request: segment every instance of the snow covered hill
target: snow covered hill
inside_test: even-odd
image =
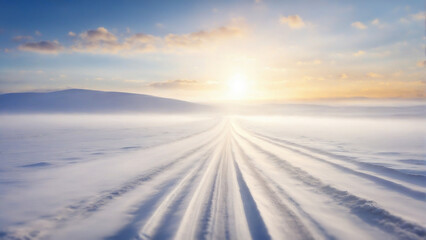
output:
[[[146,112],[150,112],[154,113],[165,112],[169,113],[180,112],[185,112],[202,111],[208,109],[207,106],[174,99],[163,98],[147,95],[117,92],[107,92],[90,90],[76,89],[67,90],[43,93],[12,93],[0,95],[0,112],[17,113],[28,112],[55,113],[107,113]]]

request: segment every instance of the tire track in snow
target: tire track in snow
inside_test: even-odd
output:
[[[211,156],[212,149],[209,152],[200,158],[199,162],[189,169],[186,169],[187,174],[183,177],[179,181],[161,203],[155,210],[148,220],[144,225],[142,229],[139,233],[139,239],[167,239],[173,236],[173,231],[172,225],[175,223],[172,221],[174,212],[182,203],[182,202],[189,190],[192,186],[191,184],[195,181],[198,176],[200,171],[204,168]]]
[[[218,151],[217,167],[212,179],[213,183],[210,192],[204,192],[208,194],[207,203],[201,212],[201,223],[196,231],[195,239],[230,239],[230,235],[231,235],[229,227],[231,209],[228,208],[229,193],[228,188],[232,183],[232,179],[229,178],[228,169],[229,171],[229,136],[227,130],[230,124],[227,124],[228,127],[224,130],[225,135],[222,141],[222,147]]]
[[[118,197],[123,195],[133,190],[142,184],[148,181],[170,169],[179,163],[193,156],[199,152],[204,148],[208,147],[208,145],[212,143],[221,133],[219,132],[216,136],[209,140],[204,144],[193,148],[187,151],[180,156],[161,166],[143,173],[134,179],[124,184],[120,187],[114,190],[107,191],[104,195],[95,201],[83,207],[74,205],[68,208],[75,209],[84,209],[84,212],[91,213],[97,210],[104,205]],[[214,129],[218,125],[206,131],[201,132],[190,136],[194,137],[201,134]]]
[[[138,239],[165,239],[172,238],[175,233],[177,227],[176,225],[180,217],[175,213],[182,205],[184,200],[190,192],[190,189],[194,187],[194,182],[202,175],[202,171],[212,157],[212,152],[220,145],[219,141],[223,137],[219,135],[212,144],[213,145],[206,154],[194,163],[194,165],[185,170],[188,173],[178,181],[159,205],[153,211],[149,218],[141,228],[141,230],[138,235]],[[220,133],[223,135],[223,131]]]
[[[105,239],[251,239],[315,239],[319,237],[334,239],[335,237],[326,230],[294,199],[287,193],[285,182],[282,186],[255,161],[266,160],[293,179],[326,197],[336,204],[343,206],[356,216],[368,224],[403,239],[425,239],[425,229],[390,213],[373,202],[359,197],[349,192],[340,190],[325,183],[270,151],[262,147],[266,144],[292,148],[282,143],[262,138],[238,127],[238,132],[233,124],[227,122],[224,127],[214,129],[213,133],[170,161],[156,168],[146,171],[117,187],[106,191],[100,196],[80,202],[68,207],[54,216],[46,217],[52,224],[48,230],[54,230],[62,225],[67,225],[76,220],[88,218],[113,202],[131,192],[137,194],[142,185],[149,184],[154,190],[145,196],[139,204],[130,221],[114,235]],[[46,235],[33,228],[28,231],[26,235],[15,235],[11,232],[0,238],[11,239],[48,238],[54,236],[48,231]],[[337,165],[338,170],[353,174],[336,163],[320,158],[324,163]],[[317,157],[307,152],[295,148],[293,152],[312,158]],[[249,155],[251,150],[255,153],[266,157],[263,159],[256,159]],[[167,151],[168,144],[157,147],[161,150]]]
[[[308,157],[312,159],[329,165],[346,173],[355,175],[362,178],[367,179],[377,184],[387,188],[391,190],[391,191],[395,191],[400,193],[404,195],[423,202],[426,198],[426,193],[412,189],[401,184],[366,173],[358,171],[352,169],[341,165],[310,154],[282,144],[276,142],[267,138],[255,136],[257,138],[268,142],[279,147],[281,147],[298,154]]]
[[[128,182],[122,186],[114,190],[108,192],[94,202],[82,207],[80,206],[70,206],[70,208],[75,209],[82,209],[83,213],[90,214],[96,211],[101,207],[105,205],[110,202],[116,198],[121,196],[129,192],[134,190],[142,184],[147,182],[151,180],[155,177],[161,174],[168,170],[197,153],[205,147],[205,145],[197,147],[188,151],[181,156],[162,166],[155,169],[151,170]]]
[[[252,239],[262,239],[266,240],[271,239],[266,226],[261,215],[254,199],[242,175],[241,171],[238,166],[234,159],[234,164],[240,191],[241,196],[243,200],[243,204],[246,216],[247,224],[248,222],[250,232]]]
[[[314,226],[316,231],[326,239],[332,240],[337,238],[331,234],[324,229],[319,222],[318,222],[308,213],[301,207],[299,203],[295,200],[280,186],[276,183],[274,179],[270,178],[267,174],[260,169],[253,165],[254,160],[245,154],[241,146],[237,142],[236,144],[237,148],[242,156],[242,158],[246,163],[246,165],[250,168],[252,172],[260,178],[264,179],[264,182],[272,185],[271,190],[284,198],[285,202],[289,202],[289,204],[292,204],[294,208],[296,208],[299,213]],[[264,238],[258,238],[263,240]]]
[[[177,231],[175,237],[177,239],[183,239],[187,240],[192,239],[205,239],[206,231],[208,224],[210,212],[215,186],[215,180],[217,176],[219,167],[219,160],[218,156],[221,153],[216,149],[200,181],[189,202],[188,207],[184,213],[181,220]]]
[[[386,210],[377,205],[375,202],[361,198],[346,191],[343,191],[329,185],[325,184],[320,180],[314,177],[307,172],[290,164],[289,162],[262,148],[238,133],[236,134],[259,152],[263,154],[278,167],[288,173],[292,178],[296,179],[328,196],[334,200],[340,205],[347,207],[354,214],[364,221],[379,228],[385,232],[389,232],[401,239],[424,239],[426,236],[426,230],[421,226],[407,221],[402,218],[392,214]]]
[[[423,187],[426,187],[426,177],[422,175],[412,174],[399,171],[388,167],[365,162],[358,161],[353,157],[331,153],[326,151],[307,146],[302,145],[286,140],[274,137],[269,136],[253,131],[251,131],[246,128],[243,130],[259,137],[264,138],[287,145],[281,147],[289,148],[289,146],[299,148],[305,150],[309,152],[318,154],[332,158],[347,162],[357,165],[361,168],[371,172],[383,175],[388,177],[392,179],[396,179],[405,182]]]
[[[129,192],[133,191],[140,186],[150,181],[156,177],[171,169],[178,164],[196,154],[208,145],[221,134],[222,130],[205,144],[200,145],[185,152],[180,156],[169,162],[159,167],[147,171],[143,173],[119,187],[105,192],[100,196],[91,201],[87,199],[66,207],[58,212],[56,215],[50,216],[45,216],[42,220],[45,224],[49,224],[51,229],[66,225],[66,223],[72,219],[80,217],[86,218],[95,213],[102,207]],[[31,228],[25,230],[19,229],[13,229],[10,231],[2,232],[3,236],[0,237],[6,239],[22,239],[29,238],[34,239],[47,237],[45,235],[49,233],[44,230],[43,232],[37,229],[35,229]],[[37,221],[39,220],[35,220],[35,226],[38,226]],[[201,134],[208,131],[204,131],[199,134]],[[194,138],[198,134],[194,134]]]
[[[183,168],[178,174],[171,176],[164,182],[160,184],[156,187],[157,191],[150,195],[140,203],[136,210],[131,213],[133,216],[130,222],[129,222],[123,227],[111,236],[104,238],[107,239],[137,239],[146,238],[148,239],[153,238],[146,234],[140,234],[140,230],[151,216],[158,220],[157,224],[163,224],[164,218],[167,222],[167,217],[163,217],[164,214],[172,215],[173,214],[164,210],[167,210],[166,202],[171,204],[169,206],[179,205],[181,196],[175,197],[174,202],[166,199],[171,198],[169,193],[173,191],[177,184],[179,184],[186,177],[185,173],[191,170],[192,166]],[[199,158],[201,163],[206,162],[210,155],[210,150]],[[156,229],[154,219],[150,224]],[[159,232],[159,230],[154,232]]]
[[[212,198],[212,202],[211,207],[208,227],[204,231],[209,235],[211,239],[230,239],[229,226],[229,210],[227,205],[228,183],[228,172],[229,156],[228,152],[229,142],[228,134],[224,137],[226,142],[221,155],[220,159],[220,163],[216,177],[214,186],[215,186]]]
[[[247,156],[235,138],[236,144],[236,149],[238,151],[240,158],[243,162],[241,163],[235,163],[238,174],[240,177],[240,190],[245,197],[248,206],[253,206],[248,208],[249,212],[247,213],[251,216],[262,215],[257,206],[256,201],[257,196],[251,193],[250,188],[254,188],[254,186],[247,183],[238,165],[241,164],[247,167],[251,173],[250,175],[254,177],[258,185],[260,185],[262,190],[261,191],[266,193],[264,196],[262,193],[262,197],[267,197],[268,199],[267,205],[274,210],[273,213],[278,217],[277,212],[279,214],[281,227],[284,223],[286,230],[282,227],[279,230],[286,236],[280,236],[281,238],[300,239],[314,239],[309,231],[301,220],[280,198],[275,191],[271,189],[270,184],[253,166],[249,161]],[[267,230],[267,232],[254,233],[261,236],[252,238],[256,239],[268,239],[269,234]],[[262,230],[262,224],[258,225],[252,223],[251,230]],[[254,221],[248,217],[247,221]],[[266,222],[266,228],[268,228],[268,224]],[[260,220],[255,220],[256,222],[260,222]],[[263,217],[261,217],[263,222],[264,222]]]
[[[173,236],[177,223],[173,222],[176,217],[173,209],[180,206],[187,193],[188,189],[192,187],[189,183],[193,182],[200,173],[199,173],[209,161],[214,150],[219,143],[220,136],[224,133],[221,131],[209,142],[200,147],[208,148],[208,151],[199,158],[194,159],[194,165],[189,164],[182,172],[185,173],[183,177],[178,174],[180,176],[173,176],[165,183],[157,188],[161,190],[144,201],[142,205],[138,207],[137,211],[133,212],[134,216],[131,222],[127,224],[120,230],[112,236],[105,238],[108,239],[165,239],[170,238]]]
[[[60,225],[62,226],[72,219],[78,217],[82,217],[86,218],[93,214],[97,211],[102,207],[111,202],[117,198],[135,189],[141,185],[148,182],[157,176],[173,166],[178,162],[196,153],[201,147],[177,159],[177,162],[173,162],[165,165],[140,176],[134,180],[117,189],[110,192],[102,196],[95,201],[86,205],[84,201],[78,205],[73,205],[68,207],[64,210],[61,211],[66,213],[64,214],[60,213],[60,214],[46,218],[44,221],[49,221],[53,225],[52,228],[53,229]],[[38,236],[47,233],[42,233],[36,230],[31,230],[27,235],[32,239],[41,237],[43,238],[45,236]],[[13,232],[6,233],[10,239],[23,239],[27,238],[15,237],[16,236],[21,236],[22,233],[17,234]],[[155,196],[155,200],[161,196],[160,194]],[[163,190],[168,189],[167,187],[163,186]]]
[[[240,187],[238,180],[238,174],[234,165],[232,140],[230,132],[230,125],[227,126],[225,139],[220,161],[219,172],[216,177],[215,188],[212,200],[213,200],[208,217],[210,220],[207,230],[203,230],[207,233],[207,239],[246,239],[250,237],[249,227],[243,206],[244,200],[239,192]]]
[[[183,216],[178,230],[175,239],[249,239],[250,235],[242,204],[242,200],[238,192],[238,184],[232,160],[229,130],[229,123],[224,131],[224,136],[221,140],[221,144],[217,149],[211,160],[210,165],[206,170],[193,195]]]

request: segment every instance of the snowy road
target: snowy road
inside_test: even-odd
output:
[[[12,216],[21,216],[20,222],[3,220],[0,238],[10,239],[27,237],[37,239],[355,239],[426,239],[425,203],[426,195],[425,176],[395,170],[384,166],[359,161],[309,146],[303,145],[246,128],[239,118],[230,118],[221,119],[217,124],[204,130],[170,142],[149,147],[119,156],[119,162],[116,157],[45,170],[34,178],[41,179],[32,185],[30,191],[26,188],[10,190],[2,197],[0,207],[5,214]],[[32,202],[38,202],[37,207],[27,206]]]

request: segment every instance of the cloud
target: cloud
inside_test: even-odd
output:
[[[86,31],[78,35],[78,37],[75,41],[74,45],[71,46],[71,50],[77,52],[100,53],[104,54],[106,53],[113,54],[117,53],[124,54],[137,53],[155,50],[154,42],[157,38],[151,35],[141,33],[137,33],[130,36],[120,41],[117,36],[112,33],[103,27],[99,27],[99,28],[91,30]],[[67,34],[74,37],[77,34],[70,32]]]
[[[368,76],[366,77],[375,78],[381,78],[384,76],[382,75],[377,73],[371,72],[366,74]]]
[[[399,21],[400,22],[404,24],[406,24],[410,22],[408,19],[404,18],[400,18]]]
[[[244,29],[239,26],[230,25],[228,26],[224,26],[206,31],[206,30],[199,31],[187,34],[169,34],[164,38],[165,42],[168,47],[191,47],[189,48],[197,47],[211,43],[221,40],[232,38],[244,35]]]
[[[118,41],[117,40],[116,36],[108,31],[107,29],[103,27],[100,27],[94,30],[89,30],[80,34],[80,37],[84,40],[88,42],[106,42],[110,43]]]
[[[409,16],[401,18],[399,20],[400,23],[407,24],[413,21],[425,21],[426,17],[426,12],[417,12],[419,13],[409,15]]]
[[[160,50],[178,48],[184,47],[189,48],[196,48],[201,46],[210,44],[214,42],[242,35],[245,29],[234,23],[227,26],[223,26],[215,29],[199,31],[187,34],[169,34],[164,37],[159,37],[148,34],[138,33],[132,35],[120,41],[117,36],[108,31],[106,28],[100,27],[94,30],[90,30],[82,33],[76,43],[72,47],[74,51],[98,53],[116,53],[129,54],[155,51]]]
[[[15,42],[28,41],[33,39],[33,37],[31,36],[16,36],[11,39]]]
[[[418,61],[416,65],[419,67],[425,67],[426,65],[426,61],[424,60],[420,61]]]
[[[149,83],[148,86],[150,87],[164,89],[189,89],[198,88],[202,85],[199,81],[193,80],[169,80],[167,81],[157,82]]]
[[[344,73],[340,74],[339,78],[342,79],[347,79],[348,77],[348,75]]]
[[[154,41],[157,38],[153,36],[148,34],[138,33],[137,33],[126,39],[125,42],[130,43],[128,44],[141,43],[150,43]]]
[[[419,12],[415,14],[413,14],[412,13],[411,18],[416,21],[425,21],[426,13],[424,12]]]
[[[140,33],[137,33],[125,39],[124,43],[122,45],[122,49],[125,50],[130,50],[139,52],[146,52],[155,51],[156,49],[155,43],[158,39],[158,38],[152,35]]]
[[[98,27],[100,28],[90,30],[80,33],[76,39],[74,44],[69,48],[73,51],[79,52],[96,53],[118,53],[130,48],[132,47],[128,44],[140,42],[141,37],[137,34],[133,35],[132,37],[120,42],[117,36],[110,32],[104,27]],[[74,37],[77,35],[73,32],[69,32],[68,35]]]
[[[316,60],[308,61],[298,61],[297,64],[300,65],[318,65],[322,64],[322,61],[318,59],[314,59]]]
[[[276,67],[270,66],[266,66],[264,69],[268,71],[277,72],[286,72],[287,70],[286,68],[282,67]]]
[[[354,53],[352,54],[357,57],[360,56],[364,55],[365,53],[365,51],[360,50]]]
[[[41,32],[37,30],[35,32],[36,37],[37,36],[42,36]]]
[[[352,22],[351,26],[361,30],[367,29],[367,26],[362,23],[358,21],[353,23]]]
[[[81,52],[102,53],[116,53],[129,54],[145,52],[150,52],[161,49],[165,47],[169,49],[179,47],[187,47],[194,48],[220,40],[236,36],[242,34],[243,30],[235,26],[225,26],[207,31],[202,31],[186,34],[167,34],[164,38],[142,33],[137,33],[130,36],[121,41],[119,41],[117,37],[106,29],[107,28],[100,27],[94,30],[90,30],[82,33],[76,43],[71,47],[75,51]]]
[[[383,28],[387,26],[381,22],[378,18],[377,18],[371,21],[371,25],[372,25],[378,28]]]
[[[279,20],[281,24],[287,24],[290,28],[295,29],[299,29],[305,27],[305,23],[302,18],[298,15],[290,15],[287,17],[281,17]]]
[[[58,43],[60,42],[56,41],[41,41],[39,42],[31,42],[18,46],[19,50],[26,51],[41,53],[46,54],[55,54],[63,50],[63,46]]]
[[[116,36],[103,27],[98,28],[93,30],[89,30],[84,32],[79,35],[79,39],[77,40],[76,44],[72,46],[73,51],[90,52],[117,52],[121,47]]]
[[[309,76],[305,76],[304,75],[303,80],[310,81],[324,81],[325,79],[325,78],[320,76],[318,77]]]
[[[126,55],[157,51],[169,51],[178,48],[196,48],[204,46],[210,46],[214,43],[224,40],[243,35],[245,31],[244,25],[236,19],[228,25],[212,29],[199,31],[186,34],[168,34],[164,37],[149,35],[151,34],[139,33],[133,34],[127,32],[127,37],[119,37],[114,34],[104,27],[100,27],[82,32],[78,35],[70,30],[67,35],[73,37],[74,42],[71,46],[63,47],[56,41],[45,41],[37,43],[25,44],[19,47],[20,50],[44,53],[49,53],[58,52],[63,49],[67,52],[76,52],[98,54],[117,54]],[[24,39],[24,36],[18,36],[17,40]]]
[[[379,25],[380,23],[379,19],[375,18],[377,19],[375,19],[370,23],[374,25]]]

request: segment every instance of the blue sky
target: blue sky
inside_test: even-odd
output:
[[[77,88],[135,92],[194,100],[218,100],[231,98],[254,99],[292,99],[365,96],[380,98],[424,98],[424,12],[424,1],[202,1],[6,1],[0,0],[0,92],[7,92]],[[232,89],[236,80],[239,90]]]

